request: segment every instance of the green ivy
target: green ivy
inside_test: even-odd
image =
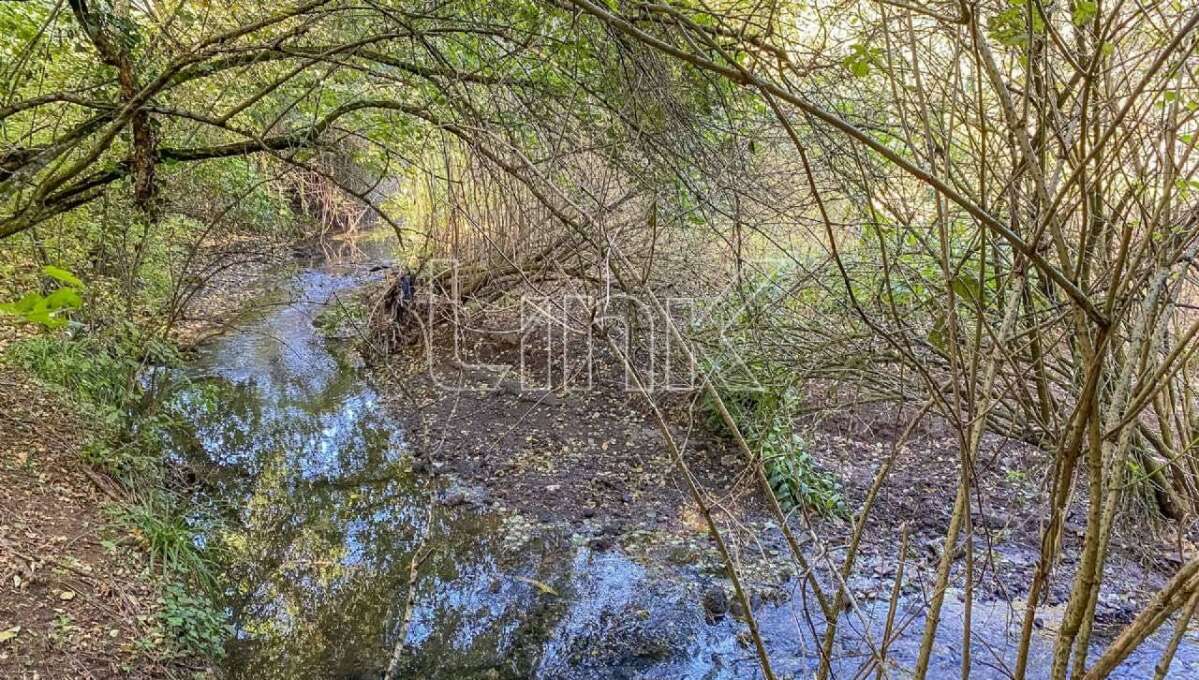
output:
[[[234,633],[224,613],[205,597],[195,595],[179,583],[170,583],[166,587],[160,600],[160,619],[181,651],[187,654],[195,654],[210,658],[218,658],[224,655],[224,641]]]

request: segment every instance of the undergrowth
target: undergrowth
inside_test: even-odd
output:
[[[228,632],[225,615],[218,605],[219,577],[212,555],[197,541],[197,530],[186,494],[172,487],[163,455],[166,433],[180,417],[168,405],[172,400],[161,399],[150,367],[175,365],[179,359],[173,347],[165,342],[142,338],[134,327],[124,326],[100,333],[75,337],[62,333],[43,334],[19,340],[8,347],[4,360],[27,371],[46,387],[61,394],[90,426],[82,455],[86,462],[110,474],[126,491],[126,500],[109,509],[110,515],[144,549],[148,570],[160,583],[159,622],[172,642],[169,648],[154,650],[161,654],[211,657],[219,655]]]
[[[717,302],[708,319],[708,328],[699,330],[701,334],[716,330],[720,340],[713,349],[701,358],[701,364],[741,434],[753,450],[761,455],[768,479],[780,503],[787,511],[802,506],[826,516],[845,516],[846,508],[839,480],[833,474],[820,469],[810,454],[805,440],[795,432],[795,423],[802,401],[793,377],[782,362],[759,350],[753,339],[754,324],[762,322],[764,316],[782,308],[773,294],[781,289],[773,283],[777,275],[750,282],[753,291],[747,296],[736,295]],[[725,436],[732,436],[714,399],[705,392],[701,406],[707,428]]]
[[[713,382],[733,421],[752,449],[761,455],[768,479],[781,505],[788,510],[802,506],[826,516],[845,516],[846,510],[840,483],[834,475],[819,468],[811,456],[803,438],[794,432],[793,420],[798,399],[786,389],[779,390],[769,385],[741,385],[731,383],[717,375]],[[731,435],[714,399],[705,394],[702,404],[706,425],[712,430],[726,436]]]

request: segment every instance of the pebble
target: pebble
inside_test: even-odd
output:
[[[729,610],[729,601],[725,590],[721,587],[713,585],[704,590],[701,600],[708,622],[713,623],[721,619]]]
[[[613,540],[606,536],[600,536],[600,537],[593,539],[591,543],[591,548],[596,551],[601,552],[605,552],[612,549],[615,544]]]

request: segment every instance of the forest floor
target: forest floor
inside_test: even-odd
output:
[[[643,398],[626,388],[621,369],[596,339],[591,386],[584,389],[536,389],[550,372],[561,376],[562,365],[522,351],[511,330],[517,323],[510,315],[475,312],[461,320],[466,331],[454,347],[450,333],[437,332],[429,346],[412,347],[375,368],[396,416],[407,421],[418,472],[453,480],[444,503],[474,502],[520,514],[544,532],[566,530],[599,550],[619,549],[633,557],[662,564],[691,565],[713,574],[722,573],[719,557]],[[929,597],[958,482],[959,450],[954,432],[931,417],[916,429],[900,453],[872,514],[849,586],[856,601],[887,600],[894,581],[901,533],[906,527],[910,542],[903,593]],[[974,500],[975,600],[1009,603],[1019,610],[1037,563],[1043,519],[1048,516],[1043,490],[1050,462],[1045,454],[1025,443],[988,435],[977,463],[977,495]],[[779,596],[795,572],[786,542],[769,512],[758,484],[734,444],[704,428],[695,393],[664,395],[662,401],[691,473],[705,490],[757,603]],[[846,507],[855,512],[914,409],[879,409],[827,391],[813,390],[809,403],[826,406],[800,425],[815,464],[840,478]],[[1098,635],[1112,634],[1132,618],[1194,548],[1164,523],[1151,524],[1157,530],[1118,533],[1097,610]],[[853,526],[847,518],[813,516],[797,508],[788,518],[810,559],[828,573],[839,567]],[[1070,591],[1085,522],[1085,506],[1076,503],[1067,515],[1064,559],[1053,573],[1045,609],[1037,624],[1051,627]],[[962,587],[966,560],[957,559],[951,586]],[[965,537],[955,550],[965,554]]]
[[[15,369],[0,370],[0,506],[6,510],[0,520],[0,678],[80,678],[163,677],[169,663],[151,652],[161,646],[156,588],[138,551],[129,549],[130,537],[117,529],[104,509],[116,501],[116,485],[82,461],[82,448],[89,425],[78,418],[67,401]]]

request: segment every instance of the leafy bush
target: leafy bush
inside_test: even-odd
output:
[[[817,468],[806,448],[806,444],[800,437],[775,430],[775,436],[770,436],[760,445],[769,481],[783,507],[806,506],[821,514],[832,516],[845,516],[846,510],[839,483],[834,476]]]
[[[719,330],[720,341],[715,349],[700,359],[704,369],[737,427],[752,449],[761,454],[769,482],[784,508],[804,506],[825,515],[844,515],[846,511],[840,485],[834,475],[819,469],[808,452],[804,440],[794,432],[794,422],[802,402],[794,383],[793,371],[781,360],[758,350],[753,340],[753,330],[769,314],[779,314],[783,308],[775,296],[785,282],[782,272],[777,271],[747,283],[752,292],[748,296],[732,295],[716,304],[709,321]],[[706,425],[712,430],[726,436],[731,436],[714,398],[705,393],[701,405]]]
[[[234,633],[227,621],[227,616],[207,598],[195,595],[180,583],[170,583],[165,588],[159,603],[161,607],[159,617],[182,653],[218,658],[224,655],[224,641]]]
[[[138,379],[139,373],[146,364],[173,364],[179,362],[175,349],[164,341],[144,337],[130,324],[117,324],[103,334],[74,337],[64,334],[44,334],[23,339],[12,344],[6,351],[6,360],[26,370],[46,386],[63,391],[90,417],[97,417],[107,425],[115,427],[130,426],[133,421],[144,414],[136,412],[142,395]],[[111,429],[106,429],[106,434],[112,434]]]
[[[808,452],[804,440],[793,432],[793,420],[799,400],[792,390],[767,383],[751,387],[730,385],[717,374],[712,379],[733,420],[751,448],[760,453],[768,479],[780,503],[787,509],[804,506],[824,515],[841,516],[846,512],[840,484],[834,476],[818,468]],[[706,395],[702,403],[706,422],[710,429],[727,436],[731,436],[714,399]]]

